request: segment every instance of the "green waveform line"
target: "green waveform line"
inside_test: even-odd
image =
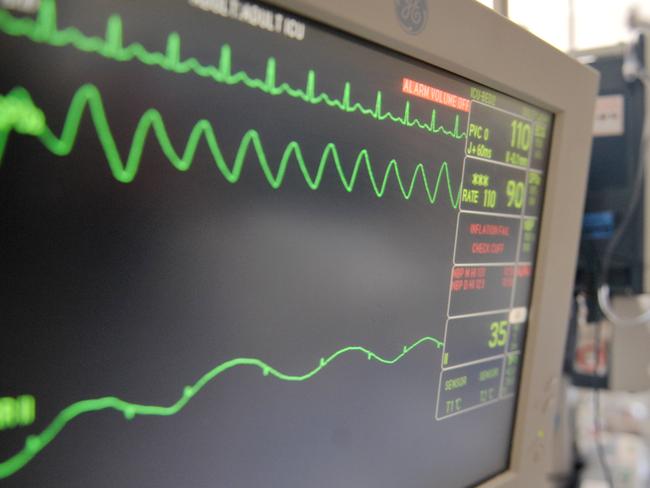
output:
[[[0,479],[7,478],[23,468],[41,451],[56,438],[65,427],[76,418],[84,414],[98,412],[104,410],[114,410],[122,413],[128,421],[137,416],[171,416],[178,413],[209,383],[215,378],[228,370],[241,366],[252,366],[261,370],[264,376],[272,376],[282,381],[301,382],[309,380],[337,358],[351,352],[358,352],[377,362],[388,365],[397,363],[412,350],[424,343],[432,343],[440,350],[443,346],[443,342],[435,338],[426,336],[403,348],[401,353],[391,359],[384,358],[362,346],[348,346],[337,351],[328,357],[322,358],[317,366],[304,374],[294,375],[283,373],[258,358],[238,358],[227,361],[217,366],[203,375],[193,384],[185,387],[180,398],[169,406],[147,405],[132,403],[113,396],[79,401],[64,408],[40,434],[27,437],[23,449],[5,461],[0,462]]]
[[[348,113],[356,112],[380,121],[387,120],[408,127],[414,127],[433,133],[440,133],[456,139],[463,139],[466,134],[460,130],[460,117],[456,114],[453,130],[437,124],[436,109],[432,110],[430,121],[426,122],[410,116],[410,102],[406,101],[402,116],[382,109],[382,91],[376,91],[375,106],[370,108],[351,100],[351,83],[345,82],[341,100],[323,92],[316,94],[316,72],[308,70],[305,89],[296,88],[286,83],[276,84],[276,60],[272,57],[267,58],[265,79],[254,78],[243,71],[232,72],[232,49],[227,43],[221,47],[218,65],[203,65],[194,57],[181,59],[181,37],[173,31],[168,37],[165,52],[150,51],[137,41],[124,47],[122,20],[119,15],[111,15],[107,21],[105,38],[87,35],[73,27],[60,29],[57,24],[57,8],[55,0],[42,0],[36,19],[25,17],[15,17],[5,10],[0,10],[0,31],[15,37],[25,37],[34,42],[57,47],[72,46],[83,52],[94,53],[106,58],[122,62],[135,60],[150,66],[157,66],[165,70],[180,74],[192,73],[225,85],[241,85],[274,96],[285,95],[313,105],[324,104]]]
[[[352,193],[363,165],[375,194],[379,199],[384,195],[393,174],[404,199],[411,199],[419,177],[430,204],[436,203],[442,178],[446,179],[449,200],[452,207],[457,208],[460,196],[460,188],[455,196],[451,185],[448,164],[443,161],[432,192],[423,163],[417,163],[408,185],[404,183],[396,160],[392,158],[380,180],[376,176],[367,150],[363,149],[359,152],[350,176],[346,175],[335,143],[328,143],[324,148],[315,175],[311,174],[298,142],[292,141],[286,145],[275,175],[271,168],[258,132],[252,129],[247,131],[242,138],[232,165],[227,165],[210,122],[204,119],[198,121],[192,129],[182,154],[174,149],[161,114],[155,109],[148,109],[139,120],[125,162],[121,157],[107,118],[100,92],[93,84],[86,84],[79,88],[73,96],[60,136],[56,136],[46,123],[42,123],[42,131],[35,135],[48,150],[57,156],[68,156],[73,149],[84,114],[88,110],[113,177],[120,182],[128,183],[134,180],[139,169],[146,141],[150,132],[153,132],[165,156],[178,171],[186,171],[191,167],[198,145],[203,140],[207,144],[217,168],[228,182],[233,184],[239,181],[248,152],[252,149],[258,160],[261,169],[269,185],[274,189],[281,188],[290,162],[295,160],[308,187],[316,191],[321,185],[327,164],[331,160],[335,166],[340,181],[347,192]],[[29,94],[24,88],[16,87],[4,98],[21,100],[24,107],[35,107],[24,110],[27,115],[36,109]],[[0,130],[0,165],[8,142],[10,130]]]
[[[34,105],[30,97],[21,92],[13,92],[6,96],[0,95],[0,132],[8,132],[12,130],[22,134],[37,135],[43,132],[45,125],[45,118],[43,112]]]

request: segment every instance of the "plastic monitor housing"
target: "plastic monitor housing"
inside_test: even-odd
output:
[[[569,307],[571,297],[590,152],[594,102],[598,85],[598,75],[511,22],[472,0],[433,0],[428,2],[428,17],[425,27],[418,34],[410,34],[400,25],[394,1],[357,0],[270,0],[273,4],[353,34],[549,110],[555,115],[544,207],[523,366],[509,470],[480,485],[485,488],[546,486],[551,460],[554,406],[560,383],[560,375]]]

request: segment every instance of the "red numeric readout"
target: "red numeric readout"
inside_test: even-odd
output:
[[[464,290],[480,290],[484,289],[486,285],[486,281],[485,279],[487,271],[486,267],[478,266],[480,267],[456,267],[453,272],[452,279],[452,291],[456,292]]]

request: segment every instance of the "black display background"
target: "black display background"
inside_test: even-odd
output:
[[[189,172],[180,173],[168,163],[152,136],[147,144],[140,172],[131,185],[114,181],[88,116],[70,157],[54,157],[32,138],[12,134],[0,173],[0,305],[2,312],[0,395],[33,394],[37,400],[37,421],[33,426],[0,433],[0,460],[17,453],[28,434],[40,432],[62,408],[78,400],[109,395],[140,403],[171,404],[204,372],[233,357],[259,357],[283,372],[301,373],[315,366],[321,358],[347,345],[358,344],[390,358],[423,335],[443,338],[457,213],[448,202],[444,184],[437,204],[428,204],[422,191],[406,202],[394,187],[378,200],[363,176],[352,194],[345,193],[330,167],[321,190],[309,191],[294,165],[280,191],[269,188],[252,156],[238,185],[229,185],[217,171],[204,145]],[[257,369],[237,368],[217,378],[175,417],[139,417],[129,422],[116,412],[91,413],[75,420],[25,468],[2,482],[3,486],[155,487],[458,487],[470,485],[504,470],[508,462],[514,398],[440,422],[434,420],[441,351],[424,344],[395,366],[384,366],[353,354],[340,358],[307,383],[287,383],[263,377]],[[423,161],[433,182],[443,161],[449,163],[452,185],[460,184],[465,141],[281,97],[131,62],[120,63],[70,48],[55,48],[0,34],[4,69],[0,73],[1,94],[18,85],[27,88],[57,134],[76,88],[90,82],[100,89],[111,125],[123,155],[142,112],[154,106],[162,113],[175,144],[180,148],[197,119],[208,118],[229,161],[246,129],[258,130],[271,161],[277,161],[288,141],[297,140],[314,168],[326,143],[334,141],[349,168],[360,149],[367,148],[378,170],[396,157],[405,175]],[[183,55],[216,64],[222,42],[233,47],[233,67],[263,78],[267,56],[277,57],[278,80],[304,87],[308,68],[317,70],[317,90],[341,97],[344,81],[351,81],[353,99],[372,107],[377,88],[384,92],[384,107],[400,113],[406,99],[400,92],[403,75],[469,97],[470,83],[309,23],[305,40],[297,42],[192,8],[180,1],[60,2],[58,24],[102,36],[109,13],[122,14],[126,44],[137,40],[150,49],[163,51],[169,31],[180,32]],[[412,98],[411,115],[428,120],[433,104]],[[452,128],[455,111],[438,106],[438,121]]]

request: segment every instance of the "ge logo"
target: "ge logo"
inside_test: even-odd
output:
[[[408,34],[418,34],[425,26],[428,14],[427,0],[395,0],[396,12],[402,26]]]

